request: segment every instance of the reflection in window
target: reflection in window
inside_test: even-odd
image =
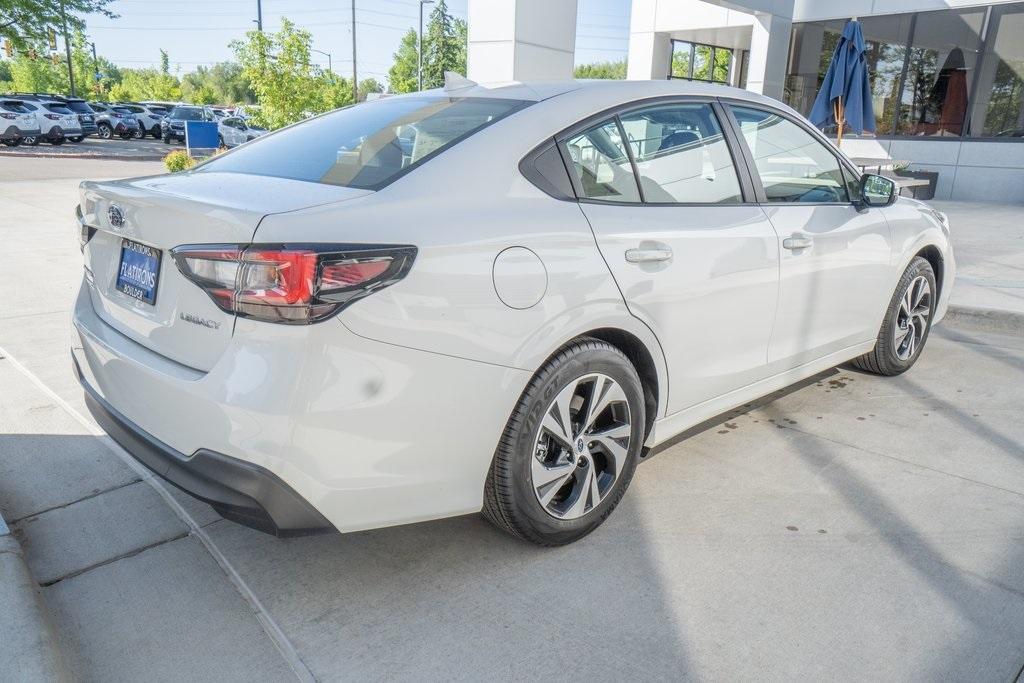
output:
[[[871,87],[873,108],[876,120],[876,133],[882,135],[891,133],[896,111],[900,78],[905,61],[910,34],[911,14],[879,17],[867,17],[860,20],[866,44],[866,59]],[[792,56],[786,82],[785,101],[805,115],[810,112],[845,24],[846,20],[827,21],[799,24],[794,27]]]
[[[972,106],[970,135],[1024,138],[1024,38],[1024,4],[992,7],[992,14],[989,24],[985,50],[982,56],[977,89],[978,101]]]
[[[732,49],[702,44],[698,44],[682,41],[672,41],[672,55],[670,69],[670,77],[675,78],[729,84],[733,53]]]
[[[574,172],[585,197],[602,201],[639,202],[640,197],[630,161],[616,122],[611,120],[594,127],[568,140],[566,146]]]
[[[921,13],[917,18],[902,96],[897,134],[935,136],[962,135],[967,109],[967,98],[975,69],[985,11],[981,10],[949,11]]]
[[[809,133],[793,122],[771,112],[752,108],[733,106],[732,110],[740,126],[742,134],[753,156],[757,173],[769,202],[849,202],[846,183],[838,161],[831,151]]]
[[[645,201],[655,203],[736,203],[740,201],[740,189],[735,169],[716,117],[709,104],[670,104],[637,111],[622,116],[621,122],[631,145]]]

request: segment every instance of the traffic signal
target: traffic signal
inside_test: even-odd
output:
[[[57,49],[57,42],[56,33],[54,29],[50,28],[48,32],[49,45],[49,49],[52,51]]]
[[[5,40],[4,45],[4,51],[6,55],[9,59],[13,57],[13,46],[10,40]]]
[[[53,53],[49,56],[51,56],[51,60],[54,65],[60,65],[62,60],[58,53]]]
[[[28,50],[28,54],[29,58],[34,61],[38,58],[38,54],[36,50],[37,49],[32,48]]]

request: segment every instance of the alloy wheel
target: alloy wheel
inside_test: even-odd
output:
[[[575,379],[558,393],[545,413],[536,434],[532,465],[532,486],[537,499],[548,514],[559,519],[576,519],[596,508],[613,487],[628,457],[631,432],[630,412],[626,394],[616,381],[604,374],[592,373]]]
[[[931,290],[928,280],[923,276],[918,276],[910,284],[900,302],[896,316],[896,322],[893,333],[893,347],[898,360],[905,361],[911,358],[922,344],[928,329],[928,322],[931,311]]]

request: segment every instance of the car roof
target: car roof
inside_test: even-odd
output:
[[[721,84],[675,79],[651,80],[615,80],[611,79],[575,80],[556,81],[532,81],[493,83],[476,83],[465,80],[466,86],[447,89],[439,88],[424,92],[435,96],[480,97],[494,97],[535,101],[540,101],[575,91],[601,91],[611,100],[620,101],[650,97],[671,96],[730,97],[780,106],[778,101],[750,91]],[[414,97],[420,93],[410,93]]]

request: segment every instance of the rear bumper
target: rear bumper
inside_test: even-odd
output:
[[[85,403],[100,426],[135,459],[156,474],[185,492],[211,505],[225,518],[279,537],[305,535],[335,530],[333,526],[314,508],[279,478],[262,467],[212,451],[202,449],[189,456],[175,450],[146,432],[115,409],[93,390],[84,378],[77,360],[72,356],[75,372],[85,392]]]

